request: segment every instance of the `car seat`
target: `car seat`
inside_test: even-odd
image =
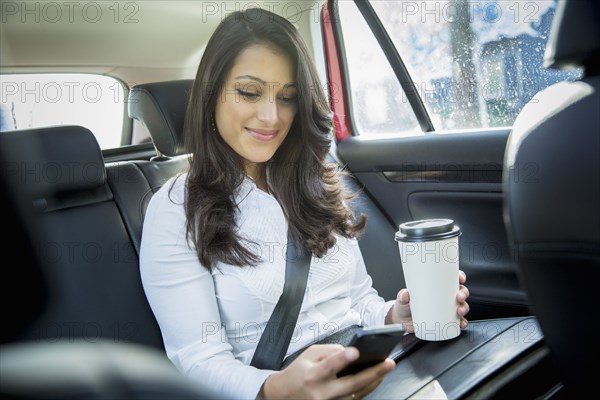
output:
[[[519,276],[528,292],[533,310],[538,319],[556,365],[562,375],[565,393],[576,394],[595,386],[593,368],[600,355],[600,340],[595,336],[600,302],[595,288],[600,280],[600,6],[598,0],[571,0],[559,2],[545,56],[546,67],[557,69],[583,68],[584,73],[580,80],[555,84],[542,91],[522,109],[515,122],[507,144],[503,181],[505,191],[504,216],[514,255],[517,262]]]

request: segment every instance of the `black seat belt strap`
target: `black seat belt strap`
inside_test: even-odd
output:
[[[297,322],[307,284],[311,258],[311,254],[301,245],[295,244],[288,228],[288,241],[286,253],[286,262],[285,281],[283,291],[265,328],[251,362],[252,366],[261,369],[279,370],[281,366],[286,353]]]

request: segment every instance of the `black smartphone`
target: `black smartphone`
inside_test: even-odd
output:
[[[392,353],[398,353],[398,347],[406,333],[402,325],[397,324],[374,328],[365,328],[356,332],[348,346],[356,347],[359,351],[359,358],[350,364],[337,374],[338,377],[357,373],[364,369],[383,361],[387,358],[391,358]]]

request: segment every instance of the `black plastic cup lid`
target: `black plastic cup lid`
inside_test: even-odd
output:
[[[395,241],[412,242],[420,242],[445,239],[461,235],[460,228],[450,219],[429,219],[427,220],[422,220],[407,222],[400,225],[399,230],[395,235]]]

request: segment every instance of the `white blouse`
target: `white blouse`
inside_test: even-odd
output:
[[[193,244],[185,239],[186,219],[183,205],[185,197],[185,175],[178,178],[170,191],[172,180],[168,182],[152,197],[145,216],[140,254],[141,278],[146,295],[160,327],[168,357],[181,372],[205,387],[209,387],[228,398],[254,399],[265,379],[275,371],[259,370],[249,365],[263,330],[282,292],[285,278],[285,255],[287,243],[287,222],[281,207],[274,197],[259,189],[250,178],[245,179],[235,195],[239,209],[236,219],[240,235],[256,243],[248,246],[263,259],[256,267],[238,267],[218,262],[211,273],[199,263]],[[337,236],[337,244],[322,258],[313,257],[306,290],[298,321],[287,354],[288,355],[340,329],[356,324],[367,326],[383,325],[386,316],[394,301],[385,302],[377,293],[367,272],[357,241]]]

